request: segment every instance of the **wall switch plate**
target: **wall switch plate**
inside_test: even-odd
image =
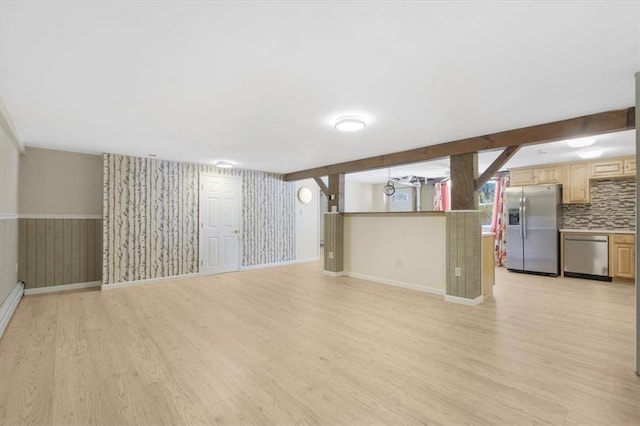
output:
[[[460,277],[461,275],[461,268],[459,267],[455,267],[455,275],[456,277]]]
[[[329,259],[334,259],[334,254],[333,252],[329,252],[328,255]]]

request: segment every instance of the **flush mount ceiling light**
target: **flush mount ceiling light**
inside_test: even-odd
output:
[[[221,160],[217,160],[219,161],[214,161],[214,163],[215,167],[229,169],[234,167],[236,163],[234,163],[229,161]]]
[[[595,158],[600,156],[604,153],[603,152],[602,150],[593,150],[589,151],[586,151],[578,153],[579,158],[588,159]]]
[[[365,128],[366,124],[363,118],[355,115],[347,116],[340,117],[336,120],[335,125],[335,129],[340,130],[338,131],[352,132],[361,130]]]
[[[577,148],[586,147],[591,145],[595,143],[596,141],[595,137],[584,137],[582,138],[578,138],[567,141],[568,146],[573,148]]]

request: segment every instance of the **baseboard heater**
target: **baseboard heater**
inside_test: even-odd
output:
[[[7,296],[0,306],[0,336],[1,338],[16,308],[24,293],[24,282],[19,281],[14,288]]]

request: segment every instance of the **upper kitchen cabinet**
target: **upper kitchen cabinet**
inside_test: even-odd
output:
[[[623,159],[614,159],[598,161],[591,164],[591,178],[595,179],[602,178],[623,177],[635,175],[636,169],[635,158],[625,158]]]
[[[509,169],[510,181],[510,186],[522,186],[540,184],[563,184],[563,204],[578,203],[590,203],[590,179],[627,178],[635,176],[636,172],[636,157],[623,157],[590,162],[586,161],[526,167]]]
[[[509,169],[510,182],[510,186],[522,186],[538,184],[559,184],[563,183],[562,178],[562,166],[558,165],[552,165],[554,166],[532,167],[513,169]]]
[[[624,162],[624,174],[627,175],[635,175],[636,173],[636,159],[634,158],[632,159],[625,159]]]
[[[562,170],[562,166],[552,166],[548,167],[536,168],[534,172],[536,184],[562,184],[563,182],[562,176],[563,176]]]
[[[590,201],[589,192],[589,163],[576,163],[567,165],[567,177],[563,186],[563,203],[587,203]]]
[[[532,185],[536,183],[535,179],[534,168],[527,168],[523,169],[509,169],[510,186],[517,186]]]

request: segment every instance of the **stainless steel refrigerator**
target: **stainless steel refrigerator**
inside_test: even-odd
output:
[[[561,222],[561,187],[557,185],[535,185],[529,186],[507,188],[506,193],[507,223],[506,237],[507,269],[513,271],[532,272],[557,276],[559,272],[559,229]]]

